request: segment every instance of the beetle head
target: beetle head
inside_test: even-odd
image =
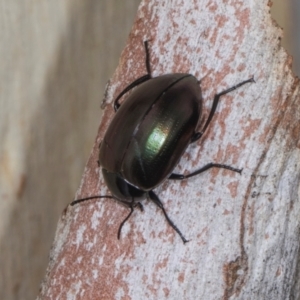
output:
[[[131,203],[133,198],[135,202],[144,199],[146,196],[146,192],[139,189],[130,184],[123,179],[120,175],[116,173],[108,172],[106,169],[102,168],[103,177],[104,177],[106,184],[110,191],[116,199],[119,199],[122,203],[126,204],[127,201],[129,205]]]

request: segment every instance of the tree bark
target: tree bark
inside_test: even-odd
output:
[[[114,114],[112,103],[118,93],[137,78],[146,73],[143,40],[149,40],[152,73],[153,77],[168,73],[190,73],[200,79],[203,99],[203,113],[200,124],[208,117],[214,95],[254,75],[256,83],[246,85],[222,97],[211,125],[201,140],[189,147],[175,169],[175,173],[186,173],[197,169],[210,162],[225,164],[244,169],[241,175],[226,170],[212,169],[198,176],[180,182],[168,180],[155,190],[164,204],[170,217],[190,241],[186,245],[167,223],[161,211],[151,201],[145,201],[143,214],[137,209],[123,228],[120,241],[117,237],[118,226],[130,211],[112,199],[102,199],[67,207],[60,220],[52,250],[48,270],[38,299],[279,299],[299,299],[299,232],[300,214],[299,191],[300,165],[299,118],[300,114],[299,81],[291,72],[291,59],[280,45],[281,31],[270,18],[268,1],[213,1],[145,0],[141,4],[126,46],[122,54],[119,65],[107,88],[104,104],[105,110],[92,153],[86,167],[76,199],[94,195],[109,194],[98,165],[98,146]]]

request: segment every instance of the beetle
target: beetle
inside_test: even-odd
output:
[[[189,144],[195,142],[201,138],[209,125],[215,113],[220,97],[248,83],[255,82],[253,77],[223,91],[215,95],[210,113],[202,129],[197,131],[197,126],[202,115],[202,95],[199,81],[193,75],[184,73],[176,73],[163,75],[153,78],[151,74],[148,41],[144,41],[145,61],[147,74],[137,79],[123,90],[114,101],[114,108],[116,113],[109,126],[99,147],[99,159],[98,163],[102,168],[102,173],[106,184],[112,195],[92,196],[73,201],[70,205],[97,198],[112,198],[128,207],[130,211],[119,227],[118,238],[120,238],[121,230],[124,224],[130,217],[136,207],[142,208],[141,200],[148,198],[161,209],[168,223],[179,235],[184,243],[189,242],[169,217],[160,199],[153,190],[167,179],[174,180],[183,180],[197,175],[211,168],[221,168],[230,170],[241,174],[242,170],[224,164],[210,163],[201,168],[186,175],[173,173],[175,167]],[[135,88],[127,98],[120,105],[120,99],[133,88]]]

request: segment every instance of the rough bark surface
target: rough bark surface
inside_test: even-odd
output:
[[[117,231],[120,223],[128,213],[128,209],[109,199],[104,199],[66,208],[59,223],[48,270],[38,299],[299,299],[298,279],[300,206],[299,197],[300,161],[299,121],[300,113],[299,81],[291,72],[291,59],[280,45],[281,32],[270,18],[268,1],[210,1],[151,0],[142,2],[118,68],[108,86],[104,104],[105,112],[94,148],[86,167],[76,198],[109,193],[103,181],[102,175],[97,165],[98,146],[114,114],[111,103],[118,93],[127,85],[145,73],[143,41],[150,40],[151,65],[153,76],[169,73],[182,72],[194,74],[201,82],[204,109],[203,120],[207,116],[215,94],[253,76],[257,83],[247,85],[221,98],[214,120],[203,138],[188,148],[175,171],[181,173],[197,169],[209,162],[228,164],[243,169],[243,175],[216,169],[182,182],[167,181],[156,190],[172,219],[190,241],[184,245],[179,237],[168,225],[161,212],[155,205],[148,201],[144,205],[144,214],[137,210],[123,228],[121,240],[117,240]]]

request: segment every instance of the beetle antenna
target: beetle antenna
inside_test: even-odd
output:
[[[130,208],[130,212],[126,217],[121,223],[118,230],[118,236],[117,234],[118,239],[120,239],[121,231],[123,226],[130,217],[132,214],[134,210],[134,208],[131,204]]]
[[[118,236],[117,234],[118,239],[120,239],[121,231],[123,226],[130,217],[132,214],[134,210],[134,208],[138,206],[141,211],[143,212],[144,210],[143,205],[139,202],[135,203],[134,198],[133,196],[132,199],[132,200],[130,204],[129,203],[130,212],[126,217],[121,223],[118,230]]]
[[[73,206],[79,203],[90,200],[95,199],[105,198],[116,199],[113,196],[109,195],[101,195],[103,196],[97,195],[99,196],[92,196],[88,197],[75,200],[70,203],[71,206]]]

